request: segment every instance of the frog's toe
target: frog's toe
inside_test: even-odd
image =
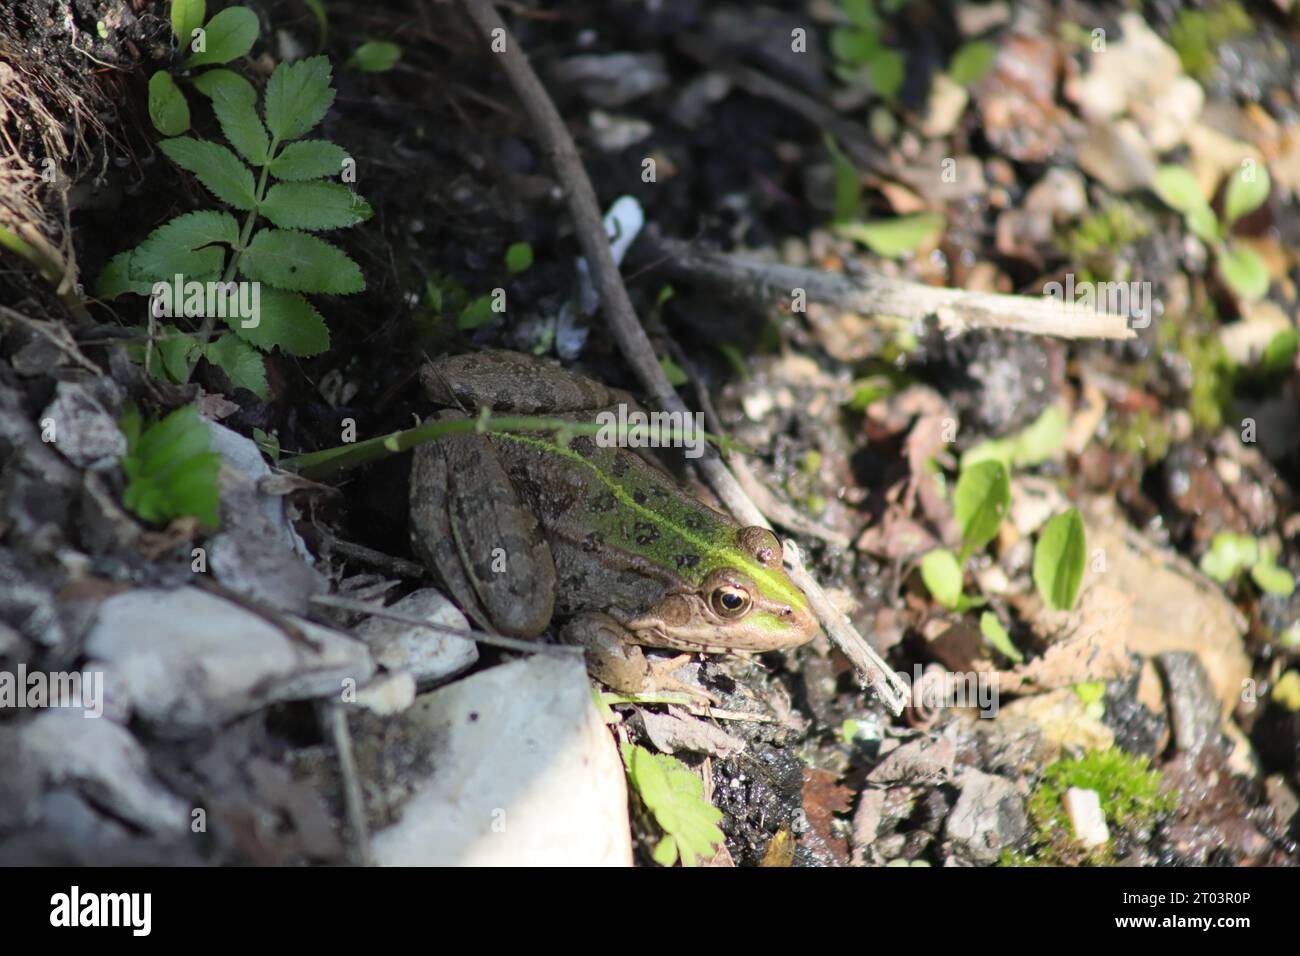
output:
[[[647,672],[645,683],[650,692],[658,692],[681,693],[692,699],[702,701],[712,706],[719,706],[721,700],[705,688],[697,684],[672,676],[672,672],[691,660],[693,655],[685,654],[670,658],[647,661]]]

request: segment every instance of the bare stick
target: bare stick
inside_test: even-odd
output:
[[[347,715],[342,705],[336,702],[323,704],[322,720],[332,739],[337,753],[346,813],[355,844],[356,863],[365,867],[371,864],[370,837],[363,796],[347,724]]]
[[[499,61],[530,119],[564,189],[577,236],[593,275],[604,315],[624,357],[659,409],[685,414],[689,411],[671,386],[657,360],[656,353],[635,312],[612,254],[599,203],[568,129],[517,42],[494,9],[490,0],[461,0],[468,14],[488,43],[505,41]],[[897,674],[880,658],[829,599],[794,554],[795,559],[790,572],[792,580],[804,591],[832,641],[841,649],[895,715],[902,710],[908,690]],[[698,461],[706,481],[737,520],[747,525],[771,526],[712,449]]]
[[[985,293],[932,286],[876,274],[855,277],[764,261],[749,257],[699,249],[683,241],[656,237],[648,243],[646,257],[655,259],[657,268],[676,278],[709,285],[737,297],[765,304],[788,304],[796,288],[804,291],[808,301],[863,314],[879,314],[919,320],[935,314],[942,328],[956,333],[969,328],[995,329],[1066,338],[1128,339],[1135,335],[1125,315],[1099,312],[1046,296],[1039,297]]]

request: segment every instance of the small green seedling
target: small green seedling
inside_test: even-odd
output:
[[[1015,645],[1012,641],[1009,634],[995,614],[990,611],[985,611],[981,616],[980,625],[981,633],[995,649],[1017,664],[1023,663],[1024,655]]]
[[[1010,487],[1008,470],[1000,460],[990,459],[961,470],[954,491],[954,514],[961,536],[961,547],[959,556],[943,548],[932,550],[922,558],[920,566],[923,583],[939,603],[950,610],[961,611],[987,603],[984,598],[970,598],[963,593],[963,565],[968,558],[995,538],[1010,506]]]
[[[268,386],[260,350],[310,357],[329,347],[329,334],[321,315],[303,293],[350,294],[366,288],[360,267],[341,250],[311,233],[350,227],[371,217],[370,206],[346,184],[355,181],[355,163],[341,147],[322,139],[303,139],[321,121],[335,100],[328,59],[318,56],[278,66],[268,81],[259,117],[257,92],[248,80],[229,69],[217,68],[191,74],[183,80],[209,99],[223,135],[233,148],[180,133],[189,128],[189,104],[171,76],[162,72],[151,79],[150,113],[164,138],[159,149],[177,166],[193,174],[225,209],[184,213],[153,231],[137,248],[115,255],[98,278],[96,292],[105,299],[129,293],[151,297],[149,335],[142,359],[151,373],[184,383],[201,357],[224,370],[234,383],[267,398]],[[257,17],[245,8],[233,7],[219,13],[200,29],[205,5],[201,0],[173,5],[173,24],[179,38],[194,36],[186,68],[219,65],[248,53],[257,37]],[[201,318],[197,336],[177,320]],[[231,327],[227,335],[213,333],[217,318]],[[160,311],[177,325],[157,324]],[[152,362],[155,345],[161,361]]]
[[[703,781],[684,764],[671,756],[655,754],[638,745],[623,744],[622,754],[629,781],[665,835],[653,852],[655,862],[668,867],[680,859],[683,866],[695,866],[700,858],[710,858],[725,838],[718,825],[724,814],[703,798]]]
[[[1068,611],[1073,608],[1083,576],[1086,558],[1085,529],[1077,508],[1053,517],[1045,524],[1039,536],[1034,552],[1032,576],[1039,595],[1047,606],[1058,611]]]
[[[1200,558],[1200,568],[1205,574],[1221,584],[1226,584],[1248,570],[1251,580],[1265,593],[1289,597],[1295,589],[1294,579],[1290,572],[1276,564],[1276,549],[1247,535],[1228,532],[1222,532],[1215,535],[1210,548]]]
[[[1191,172],[1179,166],[1167,165],[1158,169],[1152,186],[1156,195],[1169,206],[1182,214],[1189,230],[1215,250],[1219,274],[1226,284],[1243,299],[1252,300],[1261,298],[1268,292],[1269,280],[1266,264],[1253,250],[1232,240],[1232,229],[1241,218],[1261,207],[1269,195],[1271,182],[1267,167],[1253,159],[1245,159],[1230,177],[1227,186],[1222,219],[1217,218]]]
[[[391,70],[401,58],[401,49],[397,44],[384,41],[371,41],[359,45],[348,61],[348,67],[363,72],[385,72]]]
[[[926,212],[864,222],[846,222],[837,224],[834,228],[836,234],[866,246],[874,253],[885,258],[899,259],[932,245],[941,238],[946,227],[946,219],[942,214]]]
[[[905,76],[905,62],[901,53],[886,46],[882,36],[884,25],[871,0],[844,0],[843,9],[851,25],[838,27],[832,31],[830,40],[831,52],[837,63],[837,71],[845,81],[851,81],[855,73],[865,72],[869,78],[873,89],[884,101],[892,103],[900,89]],[[882,4],[886,12],[894,12],[904,4],[895,0],[885,0]]]
[[[216,481],[221,462],[220,456],[209,450],[210,433],[194,406],[186,406],[173,412],[160,421],[145,428],[140,411],[133,404],[125,410],[121,423],[129,447],[121,462],[127,481],[123,502],[128,509],[146,521],[162,523],[178,517],[193,516],[210,530],[218,525],[219,494]]]

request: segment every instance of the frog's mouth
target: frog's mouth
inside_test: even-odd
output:
[[[715,610],[700,591],[688,591],[668,595],[649,611],[628,621],[626,626],[637,635],[637,641],[646,645],[706,653],[761,652],[798,646],[811,641],[818,631],[817,621],[808,610],[758,596],[743,615],[729,618]]]

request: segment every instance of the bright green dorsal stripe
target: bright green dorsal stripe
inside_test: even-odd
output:
[[[558,443],[516,433],[500,432],[495,436],[535,447],[564,458],[571,463],[587,468],[609,490],[621,507],[652,523],[670,530],[703,556],[708,556],[710,568],[701,572],[701,577],[716,567],[739,567],[753,579],[763,594],[771,599],[781,601],[798,608],[806,608],[806,597],[789,579],[782,569],[767,569],[738,547],[720,547],[713,541],[667,515],[637,502],[615,478],[607,474],[593,462],[567,447]],[[703,504],[699,504],[700,513],[707,515],[709,520],[733,532],[728,537],[729,545],[735,541],[734,526],[727,525]],[[773,618],[774,625],[781,625]]]

